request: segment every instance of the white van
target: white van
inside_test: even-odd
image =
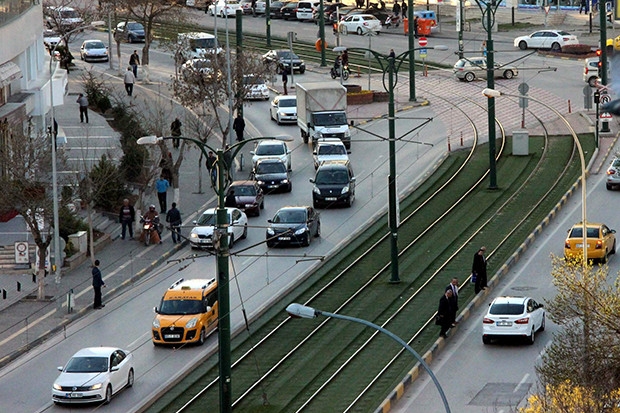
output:
[[[45,9],[46,22],[49,29],[58,29],[64,31],[72,30],[85,24],[78,11],[70,7],[63,6],[61,7],[54,7],[50,6]]]
[[[196,58],[202,58],[221,53],[222,49],[219,44],[215,36],[211,34],[202,32],[190,32],[186,33],[178,33],[179,53],[180,62],[184,62]]]

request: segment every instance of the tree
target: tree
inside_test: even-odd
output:
[[[0,162],[3,166],[4,173],[0,176],[0,184],[3,189],[0,199],[0,210],[8,211],[13,210],[23,217],[32,235],[39,252],[39,266],[37,270],[37,299],[45,299],[44,285],[46,253],[53,238],[53,202],[51,180],[51,149],[50,142],[51,134],[38,133],[33,130],[32,124],[28,123],[25,133],[19,124],[11,125],[3,130],[2,147],[0,147]],[[60,208],[65,207],[64,201],[60,199],[59,204]],[[56,265],[62,265],[58,258]],[[63,161],[58,157],[57,162]]]

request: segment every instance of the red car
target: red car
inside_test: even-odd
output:
[[[236,181],[232,182],[227,191],[227,196],[233,189],[237,208],[243,210],[248,215],[260,216],[260,210],[264,208],[264,194],[260,186],[255,181],[249,180],[245,180],[241,181]]]

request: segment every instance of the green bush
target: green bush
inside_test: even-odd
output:
[[[86,223],[82,221],[82,219],[74,213],[69,210],[66,206],[62,206],[59,209],[59,234],[64,240],[68,242],[69,235],[73,234],[79,231],[87,231],[88,227]]]
[[[122,175],[119,169],[106,155],[102,155],[99,163],[93,166],[88,178],[90,182],[84,181],[80,183],[80,187],[86,190],[91,186],[93,191],[82,199],[92,199],[95,208],[102,209],[106,211],[113,211],[119,203],[119,200],[126,196],[128,192],[122,179]]]
[[[590,45],[578,44],[576,45],[567,45],[562,47],[562,52],[564,53],[581,55],[584,54],[588,54],[592,52],[592,48]]]
[[[89,104],[97,108],[97,110],[103,113],[110,109],[112,106],[109,96],[111,91],[103,79],[98,77],[92,71],[87,71],[82,76],[86,95],[89,101]]]

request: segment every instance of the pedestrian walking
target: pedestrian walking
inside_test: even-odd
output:
[[[451,302],[452,318],[453,322],[451,323],[453,328],[456,324],[456,320],[458,309],[459,309],[458,304],[459,282],[457,277],[453,277],[450,283],[446,288],[446,290],[451,290],[452,292]]]
[[[397,0],[395,0],[393,5],[392,12],[394,16],[400,16],[401,8],[401,7]]]
[[[230,189],[230,190],[226,196],[225,201],[225,207],[232,207],[236,208],[237,206],[236,202],[236,198],[235,194],[234,189]]]
[[[181,235],[181,231],[180,233],[182,223],[181,214],[177,208],[177,204],[174,202],[171,204],[172,208],[166,213],[166,220],[170,225],[172,240],[173,243],[182,242]]]
[[[414,16],[413,25],[414,33],[414,37],[417,38],[418,38],[418,16]]]
[[[120,209],[119,216],[119,221],[122,226],[122,230],[121,239],[124,240],[128,229],[130,239],[133,239],[133,224],[135,220],[135,212],[134,207],[130,204],[128,199],[124,199],[123,204]]]
[[[251,6],[253,17],[256,17],[256,0],[251,0]]]
[[[404,1],[406,0],[402,0],[401,11],[402,9],[402,19],[407,18],[407,13],[408,7],[406,2]]]
[[[76,102],[79,104],[80,122],[83,123],[85,118],[87,124],[89,122],[88,113],[88,109],[89,103],[87,97],[83,95],[85,94],[80,93],[78,98]]]
[[[223,154],[224,162],[227,175],[226,176],[228,180],[228,182],[232,182],[233,180],[231,172],[233,163],[233,155],[229,145],[227,144],[225,147]]]
[[[170,186],[168,180],[165,179],[163,175],[156,181],[156,187],[160,208],[160,213],[164,214],[167,210],[167,190]]]
[[[124,83],[128,96],[132,97],[133,88],[135,81],[135,77],[132,70],[131,66],[129,66],[126,71],[124,77]]]
[[[92,284],[94,292],[94,301],[93,308],[97,310],[105,307],[105,304],[102,304],[102,288],[106,286],[103,280],[101,272],[99,268],[100,262],[99,260],[95,260],[94,265],[92,269]]]
[[[180,145],[180,140],[178,137],[182,135],[182,130],[181,132],[182,124],[178,117],[177,116],[173,122],[172,122],[170,127],[171,133],[173,137],[173,148],[178,149]]]
[[[282,78],[284,95],[285,95],[289,94],[287,92],[288,74],[288,69],[286,69],[283,65],[282,67],[282,72],[281,70]]]
[[[445,338],[447,337],[447,332],[453,324],[452,313],[451,301],[452,297],[452,289],[447,289],[439,300],[439,304],[436,318],[435,323],[441,327],[439,336]]]
[[[209,151],[208,154],[206,162],[206,166],[210,176],[211,182],[212,187],[216,187],[217,179],[217,158],[212,151]]]
[[[483,40],[481,44],[480,50],[482,55],[482,56],[486,57],[487,55],[487,45],[486,40]]]
[[[472,270],[472,277],[475,278],[474,284],[475,286],[475,294],[477,294],[482,290],[487,289],[487,264],[486,259],[484,255],[486,251],[486,247],[482,246],[475,254],[473,259]]]
[[[237,116],[234,120],[233,125],[233,130],[235,131],[236,135],[236,139],[238,142],[243,141],[244,137],[244,130],[246,125],[242,115],[241,111],[237,111]]]
[[[582,0],[580,1],[579,14],[583,13],[582,12],[582,9],[587,15],[588,11],[587,6],[587,2],[586,0]]]
[[[131,68],[135,78],[137,79],[138,71],[138,65],[140,65],[140,61],[139,56],[136,49],[134,51],[130,57],[129,62],[129,64]]]

